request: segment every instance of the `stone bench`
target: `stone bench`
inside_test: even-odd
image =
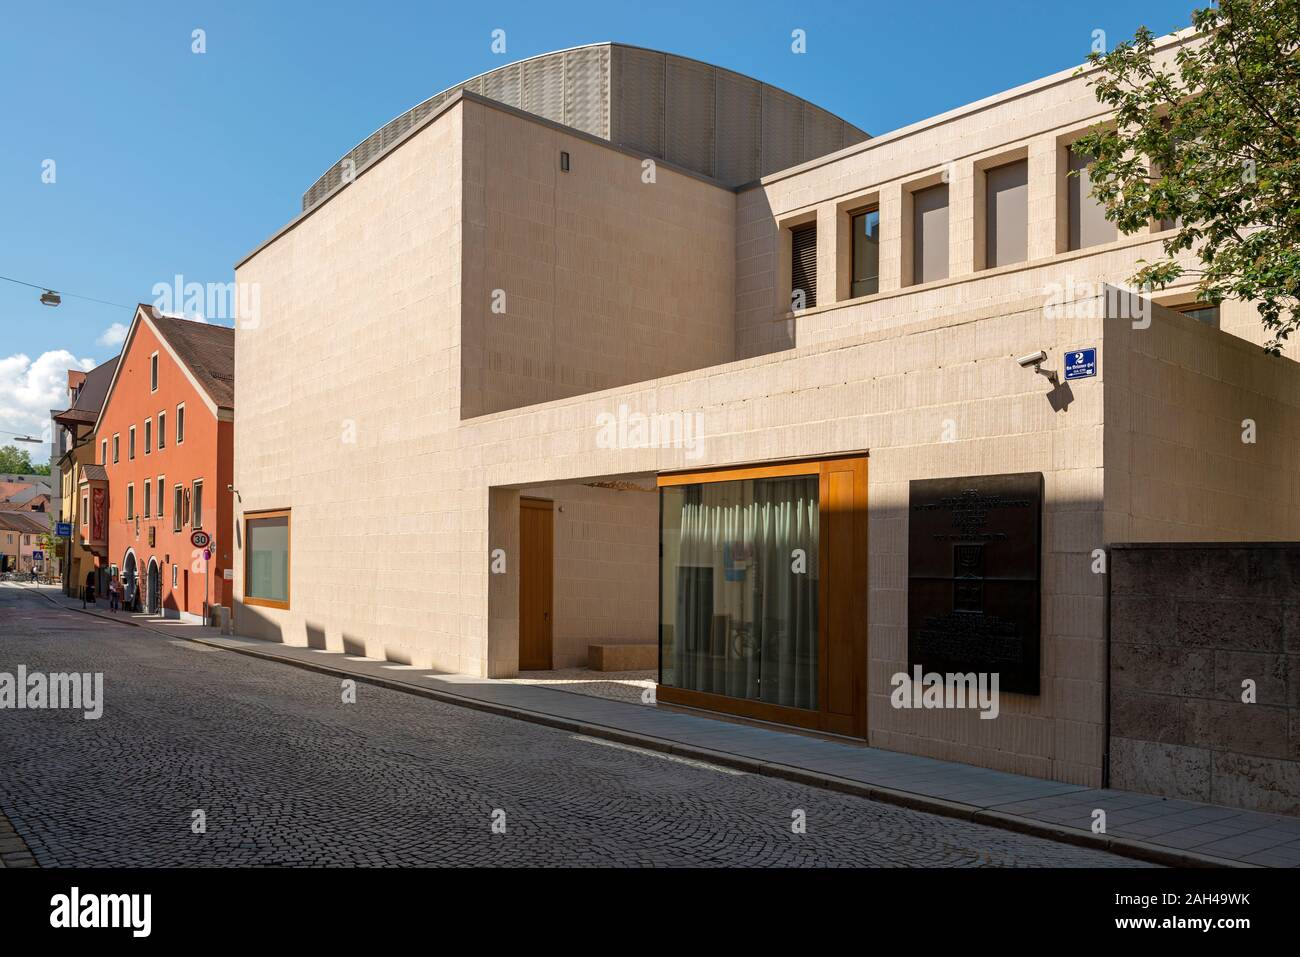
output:
[[[633,644],[589,644],[588,666],[592,671],[609,672],[655,670],[658,666],[658,646],[654,643],[637,643]]]

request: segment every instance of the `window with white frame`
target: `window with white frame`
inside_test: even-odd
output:
[[[193,482],[192,501],[192,527],[195,529],[201,529],[203,524],[203,480],[196,480]]]

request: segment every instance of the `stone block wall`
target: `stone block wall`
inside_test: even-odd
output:
[[[1300,543],[1235,544],[1112,545],[1110,619],[1110,760],[1112,787],[1280,813],[1300,814]],[[1254,682],[1254,703],[1243,702],[1246,681]]]

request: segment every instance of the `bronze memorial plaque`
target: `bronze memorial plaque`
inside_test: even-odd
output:
[[[1040,694],[1040,572],[1043,478],[1041,472],[911,481],[909,509],[908,653],[909,671],[920,665],[925,673],[998,672],[1000,691]]]

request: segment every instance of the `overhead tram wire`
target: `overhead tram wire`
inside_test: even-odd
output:
[[[60,295],[123,309],[129,309],[132,307],[118,303],[87,296],[62,291],[51,286],[35,284],[5,276],[0,276],[0,280],[6,281],[47,292],[56,292]]]

